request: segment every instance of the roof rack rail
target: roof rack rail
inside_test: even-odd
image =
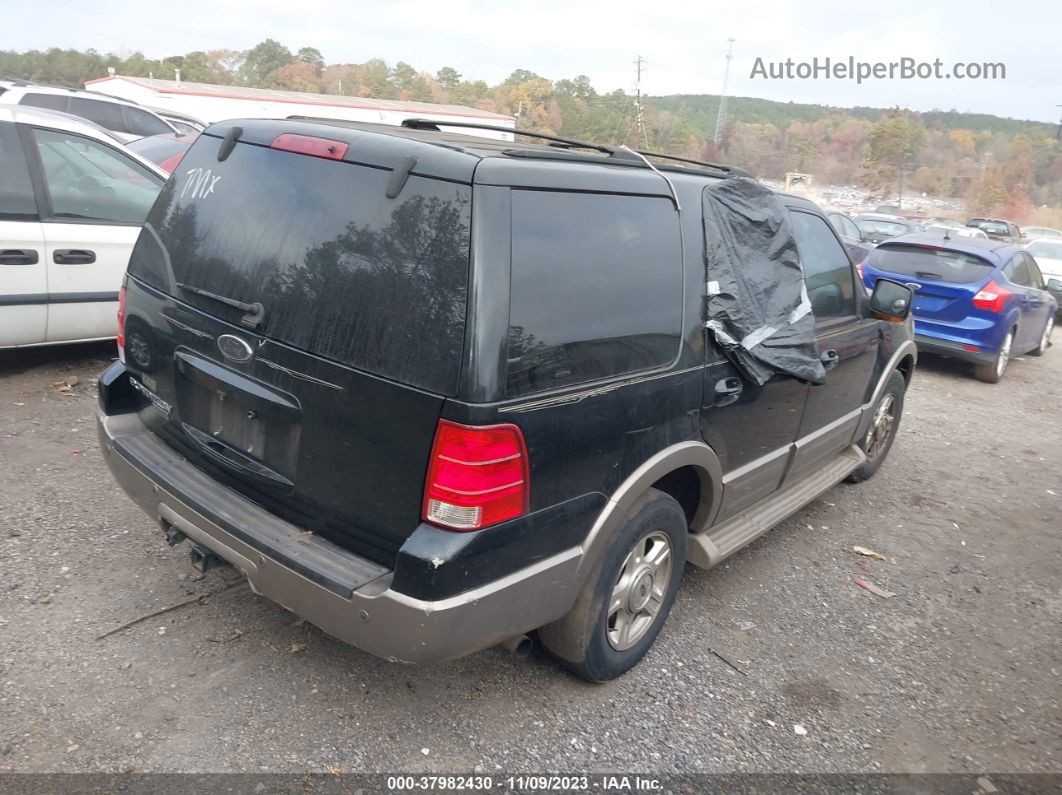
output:
[[[594,150],[612,156],[618,156],[627,158],[631,156],[617,147],[601,144],[597,144],[536,132],[498,125],[483,124],[474,122],[459,122],[443,121],[420,118],[406,118],[401,123],[402,127],[421,130],[440,131],[439,126],[488,130],[541,139],[551,142],[561,148],[582,148]]]
[[[439,124],[448,127],[462,127],[474,129],[483,129],[503,132],[550,141],[550,145],[561,149],[580,148],[595,150],[619,158],[641,162],[642,158],[636,156],[652,157],[705,167],[718,171],[745,176],[749,173],[740,168],[663,153],[641,150],[632,150],[626,147],[591,143],[515,128],[471,122],[459,122],[441,121],[419,118],[410,118],[402,121],[401,126],[413,129],[439,131]]]
[[[717,170],[727,172],[732,172],[741,175],[746,175],[748,172],[738,167],[721,164],[674,155],[643,150],[635,150],[641,155],[707,167]]]

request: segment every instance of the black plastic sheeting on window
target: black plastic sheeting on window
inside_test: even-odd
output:
[[[724,179],[703,189],[703,210],[706,244],[707,326],[726,355],[748,379],[762,386],[776,373],[787,374],[812,383],[824,383],[825,373],[817,351],[814,319],[806,290],[798,251],[787,210],[771,190],[751,178]]]

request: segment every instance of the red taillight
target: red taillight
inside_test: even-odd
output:
[[[425,485],[423,515],[425,521],[453,530],[473,530],[520,516],[527,511],[529,502],[529,480],[527,451],[521,431],[516,425],[467,426],[440,419],[436,432]]]
[[[1011,291],[991,280],[973,297],[972,301],[974,306],[978,308],[997,313],[1003,311],[1006,301],[1011,295]]]
[[[125,341],[126,300],[127,291],[124,284],[119,288],[118,299],[117,324],[117,345],[120,360],[125,361],[124,351]]]
[[[185,152],[183,151],[165,159],[158,164],[160,168],[167,172],[169,174],[171,174],[180,162],[183,157]]]
[[[337,141],[316,137],[292,134],[278,135],[271,144],[271,148],[283,151],[337,160],[342,160],[349,148],[348,144]]]

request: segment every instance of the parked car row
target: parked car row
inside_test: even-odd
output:
[[[1025,241],[1043,237],[1062,237],[1062,232],[1046,227],[1031,227],[1020,228],[1013,222],[1001,219],[973,218],[964,224],[952,219],[940,217],[912,217],[900,215],[900,208],[894,205],[880,205],[874,212],[862,213],[852,216],[839,212],[830,212],[831,222],[840,235],[852,237],[855,230],[859,241],[875,245],[896,236],[921,231],[936,231],[944,235],[994,239],[1015,242]]]
[[[89,120],[117,135],[126,142],[153,135],[178,133],[185,134],[197,134],[205,128],[205,124],[189,115],[169,110],[148,109],[130,101],[91,91],[44,85],[23,81],[0,80],[0,105],[14,105],[32,107],[63,112]]]

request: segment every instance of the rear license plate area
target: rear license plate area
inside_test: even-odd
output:
[[[186,354],[178,354],[176,388],[181,422],[193,440],[214,454],[241,468],[263,475],[271,472],[291,480],[295,473],[301,428],[299,407],[293,398],[273,390],[260,383],[201,358]]]

